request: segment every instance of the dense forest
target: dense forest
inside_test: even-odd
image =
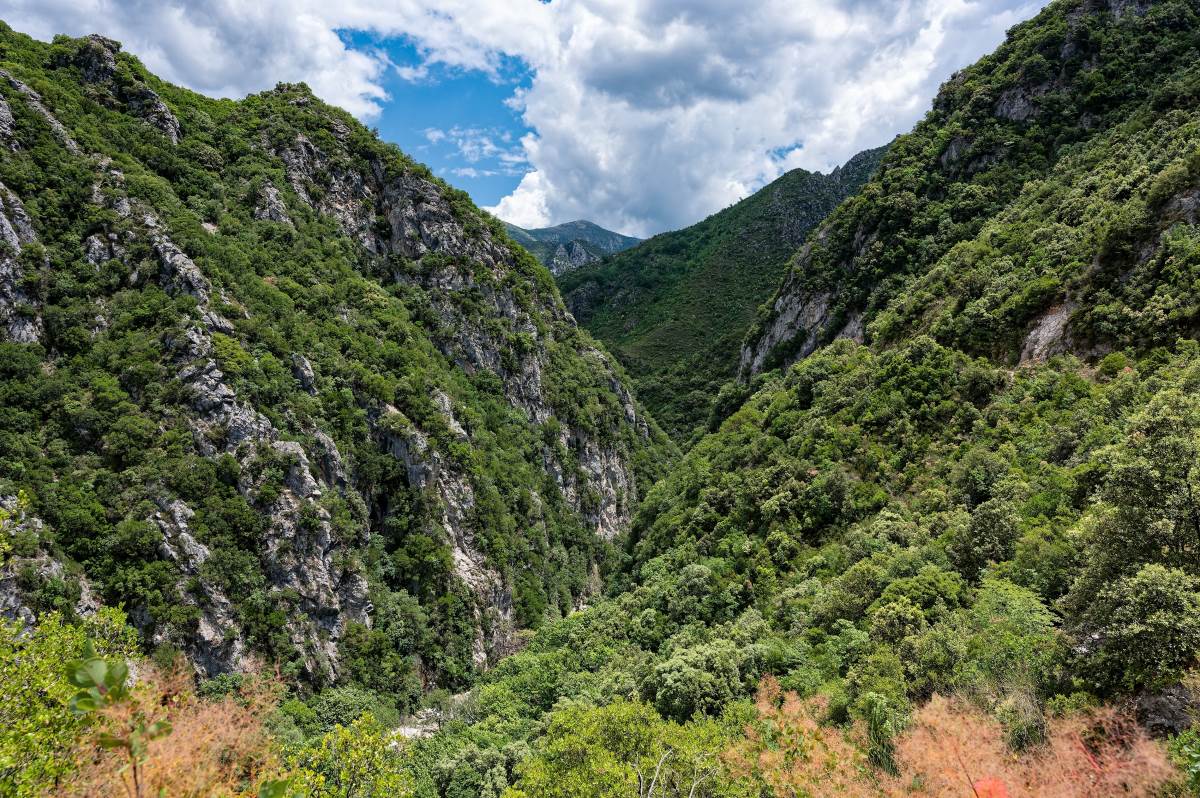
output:
[[[703,432],[719,390],[737,374],[739,344],[757,309],[777,289],[791,258],[811,230],[843,200],[856,192],[878,167],[884,148],[862,152],[828,175],[793,169],[747,198],[686,229],[661,234],[612,257],[557,274],[557,280],[567,305],[579,323],[607,345],[628,369],[636,392],[657,420],[681,445]]]
[[[1200,5],[1194,0],[1055,0],[989,56],[946,80],[924,121],[894,141],[858,189],[775,262],[775,296],[709,337],[731,344],[728,372],[702,374],[709,404],[656,395],[648,413],[622,366],[573,321],[549,273],[468,199],[298,85],[235,101],[213,101],[160,82],[107,39],[35,41],[5,28],[0,39],[0,531],[0,795],[143,794],[459,798],[819,798],[825,796],[1180,796],[1200,793]],[[739,240],[717,214],[704,241],[660,237],[578,272],[598,276],[645,256],[682,292],[724,262],[704,253],[710,239]],[[670,240],[707,264],[692,271],[646,255]],[[669,430],[690,445],[682,454],[651,417],[661,406]]]

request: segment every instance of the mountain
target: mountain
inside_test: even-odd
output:
[[[505,222],[505,226],[512,239],[523,246],[556,275],[563,273],[600,260],[605,256],[625,250],[639,243],[640,239],[622,235],[602,228],[589,221],[579,220],[545,228],[524,229]]]
[[[744,377],[791,362],[838,336],[882,345],[924,332],[950,346],[1015,365],[1069,352],[1092,358],[1125,346],[1143,350],[1197,331],[1197,309],[1185,289],[1188,268],[1179,260],[1180,236],[1195,220],[1191,102],[1196,95],[1195,40],[1187,35],[1191,5],[1113,0],[1083,3],[1068,14],[1056,10],[1039,24],[1021,26],[995,53],[953,76],[942,88],[926,120],[890,148],[880,170],[859,195],[828,218],[791,265],[783,285],[747,335],[739,364]]]
[[[999,50],[949,79],[923,122],[891,144],[877,173],[812,231],[745,341],[741,385],[722,392],[714,432],[701,438],[642,501],[605,601],[539,630],[527,647],[485,678],[471,729],[493,729],[515,703],[529,725],[484,755],[462,755],[460,768],[529,741],[533,754],[503,769],[515,795],[583,794],[554,786],[636,779],[658,761],[674,794],[686,795],[701,771],[706,795],[863,795],[959,795],[977,778],[1008,793],[1050,794],[1065,771],[1108,779],[1096,794],[1152,793],[1173,776],[1163,750],[1148,743],[1160,775],[1107,754],[1069,767],[1056,758],[1076,732],[1118,712],[1138,747],[1150,732],[1193,740],[1193,719],[1170,708],[1195,705],[1188,674],[1200,658],[1200,565],[1195,546],[1200,429],[1197,281],[1200,269],[1200,4],[1192,0],[1059,0],[1011,31]],[[443,751],[469,735],[451,731],[428,743]],[[430,774],[431,794],[449,795],[448,783]],[[965,783],[937,775],[967,772]]]
[[[132,767],[107,731],[121,713],[80,721],[98,699],[78,686],[122,684],[135,661],[145,720],[169,713],[177,733],[141,747],[141,766],[184,772],[187,720],[240,711],[245,724],[202,724],[210,759],[231,762],[225,727],[260,732],[223,791],[311,794],[352,775],[369,795],[732,798],[809,795],[1181,795],[1195,792],[1200,607],[1200,0],[1056,0],[941,88],[926,119],[891,144],[877,172],[810,232],[744,340],[740,377],[720,391],[707,432],[679,457],[622,388],[622,372],[572,324],[545,272],[464,200],[305,92],[290,86],[236,103],[205,100],[158,83],[123,55],[115,84],[86,82],[104,42],[4,40],[3,187],[5,344],[0,352],[1,602],[37,625],[0,627],[0,665],[15,675],[0,693],[0,779],[22,779],[34,796],[107,767],[120,775]],[[194,687],[153,689],[173,640],[185,646],[219,590],[232,607],[219,621],[283,665],[266,698],[227,673]],[[138,656],[103,603],[122,601],[159,656]],[[503,588],[479,601],[466,548],[483,552]],[[631,462],[634,497],[599,477],[554,490],[578,462],[583,473],[612,475]],[[415,705],[416,673],[467,694],[427,693],[422,711],[401,725],[394,710]],[[308,676],[293,647],[338,653],[336,675]],[[405,255],[402,248],[453,242],[476,255]],[[470,641],[481,640],[489,669],[470,674]],[[342,593],[312,593],[324,566]],[[538,628],[504,635],[509,584],[513,621]],[[514,333],[505,320],[522,310],[532,325]],[[297,558],[315,579],[286,577]],[[361,576],[371,604],[355,604]]]
[[[556,275],[568,306],[577,320],[619,356],[634,378],[638,394],[665,428],[678,440],[686,440],[706,419],[720,387],[736,374],[739,343],[759,306],[779,287],[788,260],[803,243],[810,229],[826,217],[841,201],[858,190],[876,168],[885,151],[883,147],[861,153],[828,175],[793,169],[749,197],[686,229],[658,235],[615,257]]]
[[[460,687],[513,645],[517,630],[572,611],[598,590],[597,567],[673,449],[627,390],[621,369],[570,319],[550,275],[466,197],[297,83],[234,102],[209,99],[159,81],[114,42],[98,36],[41,44],[6,27],[0,31],[0,450],[0,496],[16,546],[0,572],[0,607],[27,623],[48,610],[123,606],[148,649],[183,652],[203,675],[240,671],[265,658],[310,684],[372,684],[406,706],[426,687]]]

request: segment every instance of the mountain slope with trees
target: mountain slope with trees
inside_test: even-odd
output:
[[[1063,794],[1157,794],[1150,757],[1137,766],[1095,753],[1082,770],[1055,758],[1065,723],[1101,729],[1105,702],[1124,706],[1143,728],[1172,737],[1172,749],[1190,769],[1197,765],[1195,668],[1200,650],[1200,562],[1195,556],[1200,447],[1195,321],[1200,135],[1196,122],[1200,7],[1192,0],[1141,3],[1065,0],[1014,29],[1001,49],[947,82],[927,119],[891,145],[879,173],[814,231],[746,344],[745,383],[722,392],[714,416],[720,428],[700,440],[643,501],[605,602],[540,630],[528,647],[486,677],[462,727],[418,744],[454,761],[479,761],[464,743],[473,730],[502,734],[503,752],[532,739],[533,758],[496,758],[517,795],[552,794],[546,786],[596,779],[587,762],[607,762],[634,782],[647,759],[666,756],[680,796],[706,772],[705,795],[907,795],[973,763],[984,738],[997,740],[1013,770],[995,760],[932,794],[969,794],[977,777],[1012,791],[1064,777]],[[620,738],[618,716],[649,730],[645,740]],[[426,783],[428,795],[450,794],[435,772]],[[744,702],[767,679],[756,706]]]
[[[658,235],[619,255],[557,276],[566,301],[576,319],[617,354],[633,377],[638,393],[658,420],[677,440],[685,441],[705,422],[719,388],[735,375],[738,346],[757,309],[778,287],[788,260],[804,241],[809,231],[867,180],[882,158],[884,148],[865,151],[828,175],[793,169],[749,197],[688,228]]]
[[[792,263],[780,292],[763,308],[747,336],[740,361],[743,377],[792,362],[837,336],[887,344],[923,331],[956,348],[1014,363],[1068,351],[1093,357],[1120,347],[1149,348],[1195,332],[1198,315],[1185,287],[1190,285],[1192,241],[1182,238],[1196,221],[1194,105],[1200,89],[1191,6],[1114,0],[1087,4],[1019,27],[995,53],[955,75],[943,86],[927,119],[892,145],[876,177],[825,221]]]
[[[544,228],[524,229],[505,222],[506,229],[512,239],[524,247],[556,275],[599,261],[605,256],[625,250],[638,244],[640,239],[612,232],[586,220],[579,220]]]
[[[258,724],[270,732],[243,771],[281,796],[357,774],[369,796],[552,798],[985,795],[1188,795],[1200,788],[1200,536],[1200,346],[1194,338],[1200,243],[1200,1],[1057,0],[1011,33],[999,50],[947,82],[925,121],[892,144],[879,172],[811,234],[746,342],[743,379],[721,392],[707,433],[638,498],[630,524],[603,553],[600,591],[567,592],[539,625],[455,698],[435,691],[395,737],[395,706],[356,686],[318,690],[297,679],[290,694],[264,701]],[[137,409],[101,378],[151,344],[124,337],[128,344],[45,364],[44,343],[8,344],[4,444],[20,446],[24,492],[5,500],[4,523],[26,563],[53,552],[27,544],[78,528],[77,502],[50,514],[40,498],[65,481],[86,497],[120,497],[145,484],[141,461],[104,465],[142,452],[137,424],[85,438],[105,408]],[[42,585],[37,600],[80,613],[80,622],[44,612],[34,635],[0,634],[0,662],[21,670],[18,723],[0,730],[0,769],[24,756],[48,779],[87,783],[100,757],[87,735],[109,728],[67,711],[57,669],[91,637],[106,661],[135,656],[111,611],[91,612],[92,597]],[[14,280],[11,336],[88,343],[94,312],[36,311],[74,283]],[[4,205],[20,254],[3,262],[10,273],[42,264],[23,219],[62,207],[12,168],[0,177],[28,205]],[[146,704],[185,721],[216,706],[252,706],[253,680],[217,679],[176,710],[146,678]],[[399,639],[363,632],[349,671],[378,677]],[[161,535],[127,524],[94,550],[147,552]],[[265,485],[255,466],[222,461],[208,484]],[[150,315],[131,311],[106,318],[102,340]],[[59,390],[59,375],[74,361],[95,381]],[[237,271],[210,289],[209,312],[243,319],[216,302]],[[46,746],[19,747],[34,717]],[[599,387],[567,399],[607,408]],[[405,550],[379,566],[409,569],[416,555]],[[79,264],[63,281],[108,274]],[[256,374],[226,342],[224,360]],[[618,443],[635,430],[612,418]],[[75,767],[45,751],[78,752]],[[654,447],[638,450],[652,472]],[[210,427],[214,446],[229,430]],[[113,571],[148,579],[139,567]]]
[[[124,607],[146,647],[167,659],[181,651],[206,676],[244,670],[265,658],[308,685],[359,684],[407,706],[434,685],[460,688],[512,646],[518,630],[570,612],[598,590],[597,568],[673,449],[627,391],[620,368],[569,318],[550,275],[469,200],[301,85],[285,85],[239,102],[209,99],[163,83],[102,36],[40,43],[4,27],[0,39],[0,495],[13,543],[0,571],[4,612],[28,622],[47,611],[90,612],[99,604]]]

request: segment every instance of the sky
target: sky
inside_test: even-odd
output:
[[[582,218],[638,237],[688,225],[741,199],[792,167],[827,172],[863,149],[886,143],[921,119],[942,81],[999,45],[1009,27],[1036,14],[1042,0],[223,0],[0,0],[0,20],[39,39],[97,32],[118,40],[160,77],[209,95],[236,98],[286,82],[305,81],[322,99],[345,108],[502,219],[530,228]]]

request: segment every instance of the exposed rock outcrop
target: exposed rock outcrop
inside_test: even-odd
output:
[[[120,43],[94,33],[81,40],[75,52],[70,58],[60,62],[59,66],[72,66],[78,68],[83,82],[104,88],[111,103],[122,108],[126,112],[143,120],[161,132],[174,144],[179,143],[180,125],[178,119],[158,94],[143,81],[131,75],[118,72],[117,54],[120,50]]]
[[[516,645],[514,552],[546,553],[551,613],[583,602],[582,565],[565,570],[581,525],[608,539],[627,527],[636,498],[635,455],[656,433],[621,382],[615,364],[576,329],[546,275],[466,200],[299,87],[282,87],[264,100],[273,110],[268,123],[254,109],[238,121],[259,152],[186,141],[211,180],[231,176],[198,211],[186,202],[157,203],[176,187],[168,175],[151,191],[137,191],[101,140],[85,139],[102,151],[86,154],[33,89],[0,72],[0,145],[43,168],[62,166],[92,182],[78,197],[87,213],[63,226],[30,213],[52,205],[0,188],[0,340],[44,345],[31,351],[47,372],[70,367],[43,284],[45,264],[68,261],[87,288],[54,302],[71,310],[72,345],[90,357],[89,347],[136,342],[137,376],[97,361],[94,373],[107,390],[105,410],[74,426],[83,471],[111,474],[110,494],[97,496],[98,529],[126,523],[141,537],[127,564],[153,573],[154,589],[111,585],[107,573],[93,572],[105,595],[118,595],[149,646],[177,646],[203,675],[247,669],[257,654],[283,660],[319,685],[342,678],[345,635],[376,622],[371,598],[417,603],[434,615],[432,602],[450,593],[456,605],[433,623],[454,634],[453,648],[419,642],[449,664],[426,665],[423,648],[405,652],[427,683],[445,674],[460,680]],[[163,155],[185,132],[140,67],[103,36],[54,44],[53,53],[25,70],[47,69],[42,79],[71,89],[45,95],[69,102],[82,82],[87,107],[54,109],[66,118],[127,127],[132,114],[165,134],[139,136],[139,146]],[[402,558],[409,534],[427,537],[437,567],[401,579],[376,556]],[[147,446],[171,468],[130,468],[147,450],[109,451],[105,435],[119,417],[133,421],[130,447]],[[345,287],[330,271],[366,293],[300,310],[307,288],[329,297]],[[480,465],[497,439],[512,440],[516,480],[497,462]],[[0,584],[0,608],[27,619],[40,610]],[[110,565],[84,555],[78,563],[39,563],[46,576]],[[576,413],[573,389],[598,393],[604,412]],[[220,256],[230,231],[238,236],[239,264]],[[371,350],[371,334],[393,335],[386,358]],[[309,321],[345,330],[312,341]],[[40,146],[21,150],[25,126],[35,127]],[[203,129],[207,114],[190,105],[187,118]],[[219,481],[187,480],[191,469],[219,475]],[[81,409],[95,398],[80,378]],[[493,518],[510,527],[497,545]],[[308,276],[291,259],[313,258]]]
[[[0,69],[0,78],[6,81],[23,96],[24,102],[43,119],[63,146],[72,154],[77,155],[82,154],[82,150],[67,130],[43,103],[41,95],[30,87],[16,78],[6,71]]]
[[[0,265],[0,329],[4,330],[9,339],[22,343],[33,343],[38,341],[42,334],[42,323],[34,310],[32,298],[28,295],[24,282],[26,276],[22,253],[25,247],[36,242],[37,238],[32,221],[18,197],[4,185],[0,184]]]
[[[19,553],[4,560],[0,568],[0,619],[19,622],[26,630],[36,622],[38,611],[32,594],[39,588],[48,584],[56,586],[59,593],[73,594],[72,609],[77,615],[90,615],[100,607],[99,601],[87,579],[79,573],[68,573],[62,562],[39,550],[31,555]],[[0,551],[7,551],[15,540],[30,538],[24,545],[35,545],[42,535],[44,527],[42,520],[30,512],[26,503],[20,496],[0,496]]]

